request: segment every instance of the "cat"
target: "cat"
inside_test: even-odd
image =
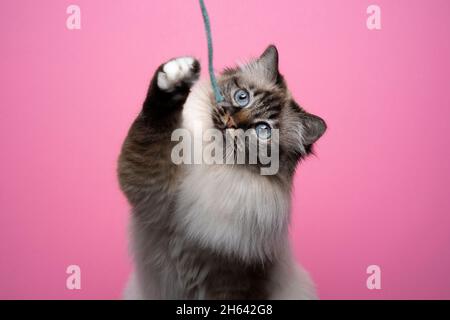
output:
[[[299,161],[312,153],[313,144],[324,134],[326,127],[324,120],[305,111],[294,101],[278,68],[279,55],[276,46],[270,45],[260,57],[238,67],[225,69],[218,77],[217,82],[224,99],[223,103],[217,103],[209,81],[199,81],[200,63],[193,57],[183,57],[170,60],[157,69],[151,82],[142,109],[130,129],[122,148],[118,165],[119,183],[132,208],[130,231],[135,269],[124,292],[125,299],[317,299],[315,287],[307,272],[294,261],[288,239],[292,179]],[[193,132],[199,128],[203,129],[214,128],[223,132],[241,128],[252,130],[264,141],[274,129],[279,131],[279,167],[276,174],[262,175],[257,169],[263,164],[233,165],[222,164],[176,165],[171,158],[176,141],[172,139],[173,131],[180,128]]]

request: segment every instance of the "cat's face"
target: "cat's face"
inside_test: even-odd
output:
[[[278,52],[274,46],[269,46],[259,58],[247,64],[234,69],[227,69],[218,77],[218,82],[224,101],[214,106],[212,113],[212,120],[215,127],[226,134],[241,130],[252,133],[258,143],[270,146],[276,144],[279,150],[280,164],[287,166],[288,172],[292,173],[298,160],[311,152],[312,145],[322,136],[326,129],[326,124],[322,119],[303,110],[292,98],[284,80],[278,69]],[[242,145],[249,153],[249,143],[243,140]]]

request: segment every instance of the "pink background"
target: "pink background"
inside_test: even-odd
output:
[[[276,43],[280,52],[282,69],[295,97],[308,110],[324,117],[330,127],[325,137],[318,143],[317,154],[302,164],[295,180],[292,237],[297,255],[316,281],[321,298],[450,298],[450,139],[450,87],[450,2],[446,0],[327,0],[266,0],[207,0],[213,26],[217,69],[260,53],[268,43]],[[116,161],[122,141],[143,100],[150,77],[158,64],[171,57],[188,54],[198,56],[206,67],[205,37],[197,1],[103,0],[76,0],[82,11],[82,30],[66,30],[66,8],[73,1],[53,0],[10,0],[0,2],[0,151],[0,298],[54,298],[75,299],[119,298],[131,266],[127,251],[128,206],[116,182]],[[71,264],[81,265],[83,290],[70,291],[65,288],[66,267]],[[366,27],[366,8],[374,2],[382,8],[382,31],[369,31]],[[366,288],[366,267],[372,264],[380,265],[382,272],[382,290],[371,291]]]

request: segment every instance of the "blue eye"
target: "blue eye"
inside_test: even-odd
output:
[[[234,98],[235,102],[241,107],[244,107],[248,105],[250,101],[250,97],[248,92],[247,91],[243,89],[240,89],[235,93]]]
[[[255,128],[257,136],[261,139],[263,140],[267,140],[271,138],[271,128],[267,123],[261,122],[262,123],[258,123]]]

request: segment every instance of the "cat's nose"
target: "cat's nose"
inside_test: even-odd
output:
[[[231,115],[227,114],[225,117],[225,126],[229,129],[234,128],[232,129],[237,129],[237,125],[234,119]]]

